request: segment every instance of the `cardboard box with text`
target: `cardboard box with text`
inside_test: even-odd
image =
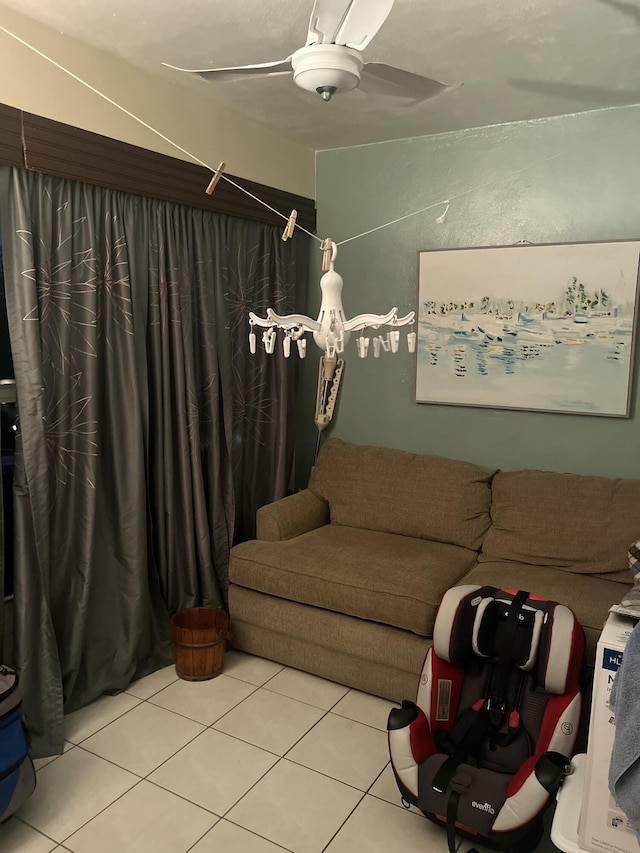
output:
[[[621,663],[628,638],[636,624],[635,620],[615,614],[610,614],[597,645],[587,755],[586,775],[579,826],[579,843],[581,848],[592,853],[640,853],[640,845],[623,811],[617,806],[608,790],[608,774],[615,733],[615,717],[609,706],[611,690],[616,673]]]

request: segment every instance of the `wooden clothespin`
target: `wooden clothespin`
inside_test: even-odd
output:
[[[212,195],[225,167],[225,162],[221,162],[215,172],[208,186],[205,191],[207,195]]]
[[[297,215],[297,210],[293,209],[291,213],[282,235],[282,240],[285,241],[293,237],[296,223]]]
[[[323,253],[322,272],[329,272],[332,258],[332,242],[331,238],[326,237],[324,241],[322,247]]]

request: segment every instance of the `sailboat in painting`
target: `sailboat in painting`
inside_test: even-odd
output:
[[[491,249],[449,250],[420,253],[420,306],[416,395],[417,401],[623,416],[628,413],[630,373],[633,349],[640,242],[624,241],[620,243],[514,247]],[[577,272],[566,273],[572,265]]]

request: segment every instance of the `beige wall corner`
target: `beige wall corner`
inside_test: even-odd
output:
[[[159,76],[154,76],[108,53],[95,49],[0,5],[0,25],[9,30],[213,168],[224,159],[229,173],[306,197],[315,197],[315,155],[313,151],[235,113],[223,104]],[[13,107],[185,160],[189,158],[108,102],[0,30],[0,101]]]

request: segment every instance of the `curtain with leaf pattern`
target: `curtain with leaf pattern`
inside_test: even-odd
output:
[[[0,215],[3,229],[7,304],[20,417],[14,486],[15,550],[16,662],[21,672],[25,710],[36,756],[62,751],[64,715],[104,694],[125,689],[131,680],[173,660],[168,619],[174,611],[199,604],[226,606],[228,554],[233,542],[252,535],[256,507],[285,494],[292,460],[294,359],[248,353],[246,310],[289,312],[296,309],[296,277],[305,270],[303,245],[281,242],[280,229],[17,169],[0,169]]]

